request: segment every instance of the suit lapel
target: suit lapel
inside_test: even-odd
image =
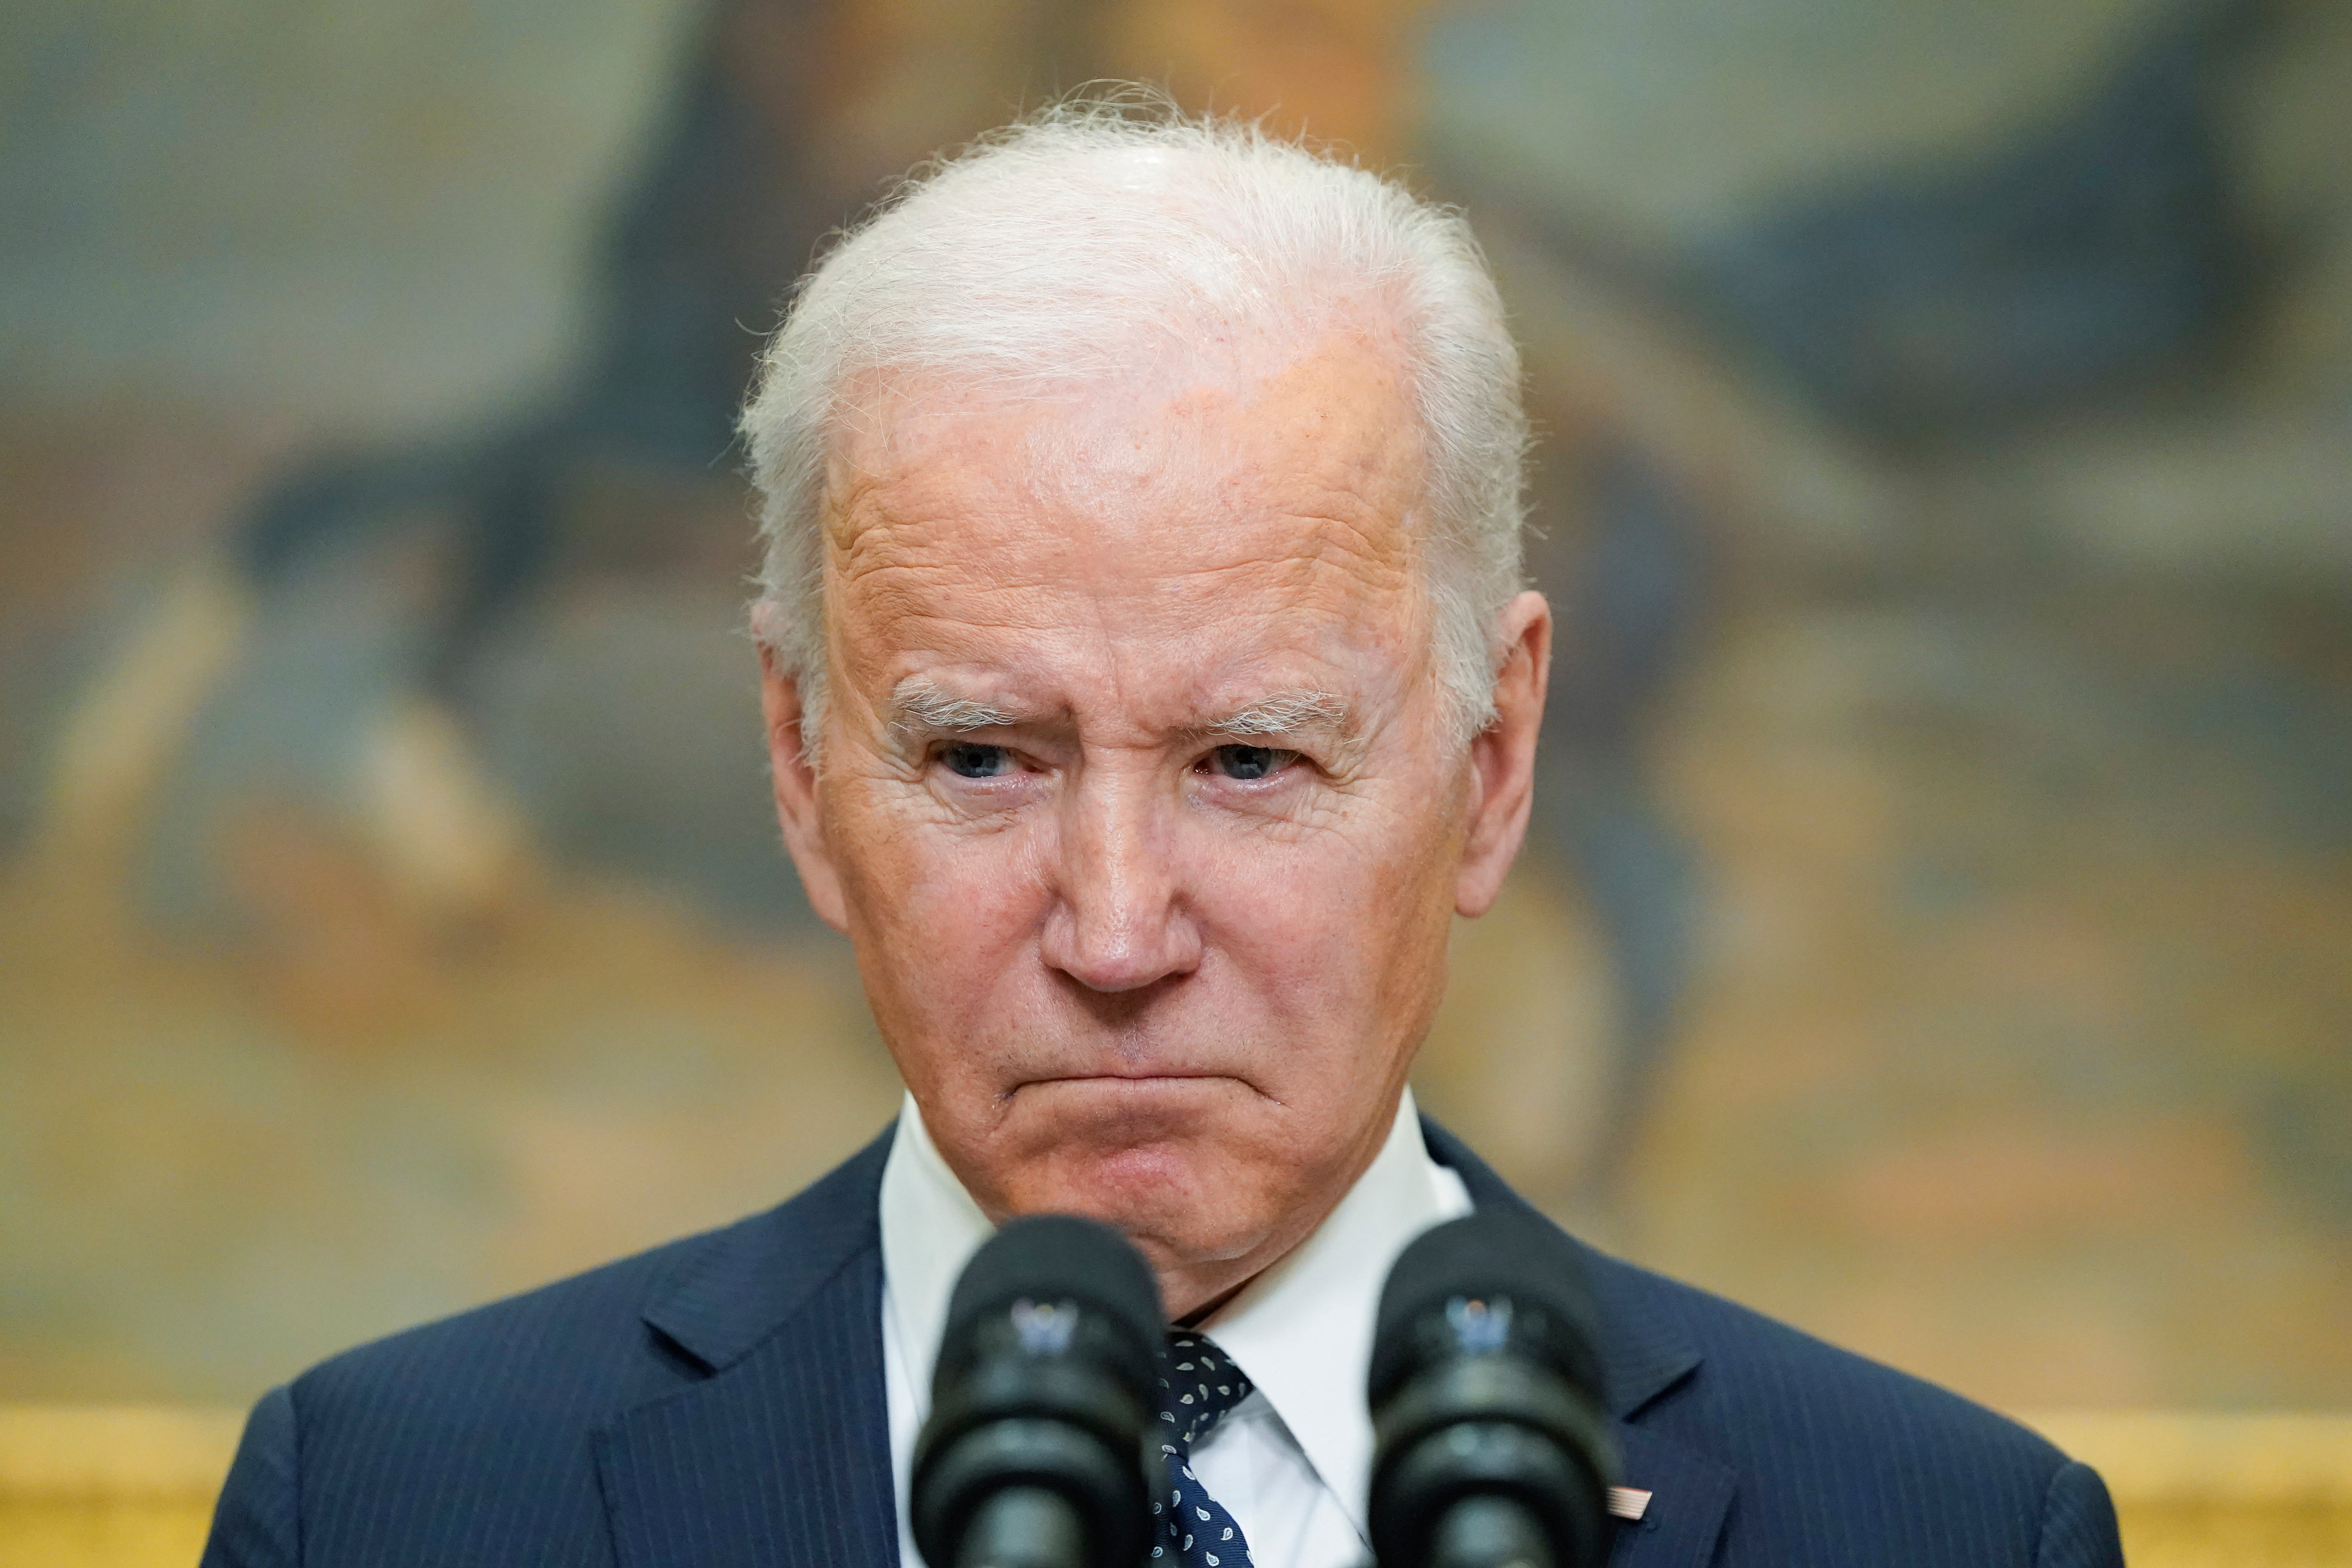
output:
[[[625,1413],[596,1435],[597,1460],[621,1568],[896,1568],[898,1553],[881,1335],[877,1193],[888,1133],[780,1210],[719,1235],[657,1292],[644,1316],[658,1340],[706,1374],[695,1382]]]
[[[1698,1371],[1701,1353],[1669,1324],[1643,1308],[1640,1272],[1570,1239],[1582,1257],[1601,1317],[1604,1392],[1627,1487],[1652,1493],[1642,1521],[1622,1522],[1609,1568],[1691,1568],[1710,1561],[1738,1485],[1735,1468],[1641,1425],[1641,1416],[1655,1401]],[[1456,1171],[1478,1208],[1513,1210],[1539,1219],[1539,1214],[1455,1138],[1424,1117],[1423,1137],[1433,1158]]]
[[[1639,1426],[1621,1421],[1612,1423],[1622,1469],[1622,1484],[1652,1494],[1640,1521],[1621,1521],[1608,1568],[1690,1568],[1710,1562],[1737,1485],[1738,1473],[1733,1468]]]

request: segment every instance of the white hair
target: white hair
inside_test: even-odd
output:
[[[1189,117],[1144,93],[1051,106],[919,173],[860,226],[845,234],[806,279],[761,357],[757,384],[740,422],[761,494],[764,559],[751,625],[768,655],[801,685],[803,746],[815,763],[827,705],[822,509],[827,444],[850,408],[847,388],[864,377],[908,373],[1040,390],[1111,379],[1161,353],[1186,350],[1211,322],[1297,337],[1375,311],[1401,341],[1423,434],[1425,490],[1410,519],[1433,620],[1433,666],[1460,743],[1492,723],[1497,616],[1520,585],[1525,424],[1517,353],[1482,253],[1460,212],[1422,201],[1398,184],[1233,120]]]

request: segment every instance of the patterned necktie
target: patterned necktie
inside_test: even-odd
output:
[[[1185,1568],[1250,1568],[1252,1561],[1245,1539],[1226,1510],[1210,1498],[1190,1467],[1192,1447],[1253,1390],[1251,1383],[1214,1343],[1202,1336],[1176,1331],[1169,1335],[1160,1365],[1162,1452],[1166,1461],[1165,1489],[1152,1506],[1156,1527],[1151,1556],[1156,1568],[1176,1563]]]

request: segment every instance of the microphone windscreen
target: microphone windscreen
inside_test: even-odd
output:
[[[1415,1326],[1439,1321],[1451,1300],[1507,1299],[1514,1302],[1514,1347],[1537,1353],[1574,1387],[1597,1400],[1602,1376],[1597,1350],[1598,1316],[1576,1248],[1563,1232],[1538,1217],[1483,1210],[1435,1226],[1412,1242],[1394,1263],[1381,1298],[1367,1391],[1375,1408],[1422,1363],[1427,1351]]]
[[[1093,1309],[1111,1334],[1111,1343],[1131,1384],[1149,1393],[1156,1381],[1158,1352],[1167,1331],[1156,1280],[1140,1254],[1117,1229],[1098,1222],[1069,1215],[1036,1215],[1010,1221],[972,1257],[950,1298],[938,1375],[947,1378],[954,1352],[968,1344],[974,1321],[1025,1300],[1045,1302],[1070,1300]]]

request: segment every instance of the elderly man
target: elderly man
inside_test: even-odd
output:
[[[1491,284],[1462,222],[1366,174],[1239,128],[1077,107],[1045,114],[946,165],[832,251],[770,348],[744,424],[766,499],[766,588],[754,612],[783,837],[818,912],[851,937],[875,1015],[909,1091],[895,1130],[772,1213],[340,1357],[263,1399],[218,1510],[208,1564],[782,1563],[840,1568],[915,1562],[905,1522],[908,1466],[950,1290],[964,1258],[1008,1215],[1076,1212],[1118,1226],[1150,1261],[1183,1352],[1230,1359],[1232,1404],[1187,1420],[1186,1480],[1233,1536],[1160,1540],[1160,1562],[1328,1568],[1361,1563],[1370,1435],[1361,1396],[1374,1300],[1389,1264],[1420,1229],[1471,1208],[1526,1206],[1467,1151],[1414,1115],[1405,1078],[1443,992],[1449,923],[1492,903],[1526,826],[1551,629],[1543,600],[1520,589],[1517,362]],[[1619,1564],[2093,1564],[2120,1560],[2098,1479],[2017,1426],[1724,1303],[1594,1254],[1608,1397],[1629,1485],[1650,1498],[1614,1546]]]

